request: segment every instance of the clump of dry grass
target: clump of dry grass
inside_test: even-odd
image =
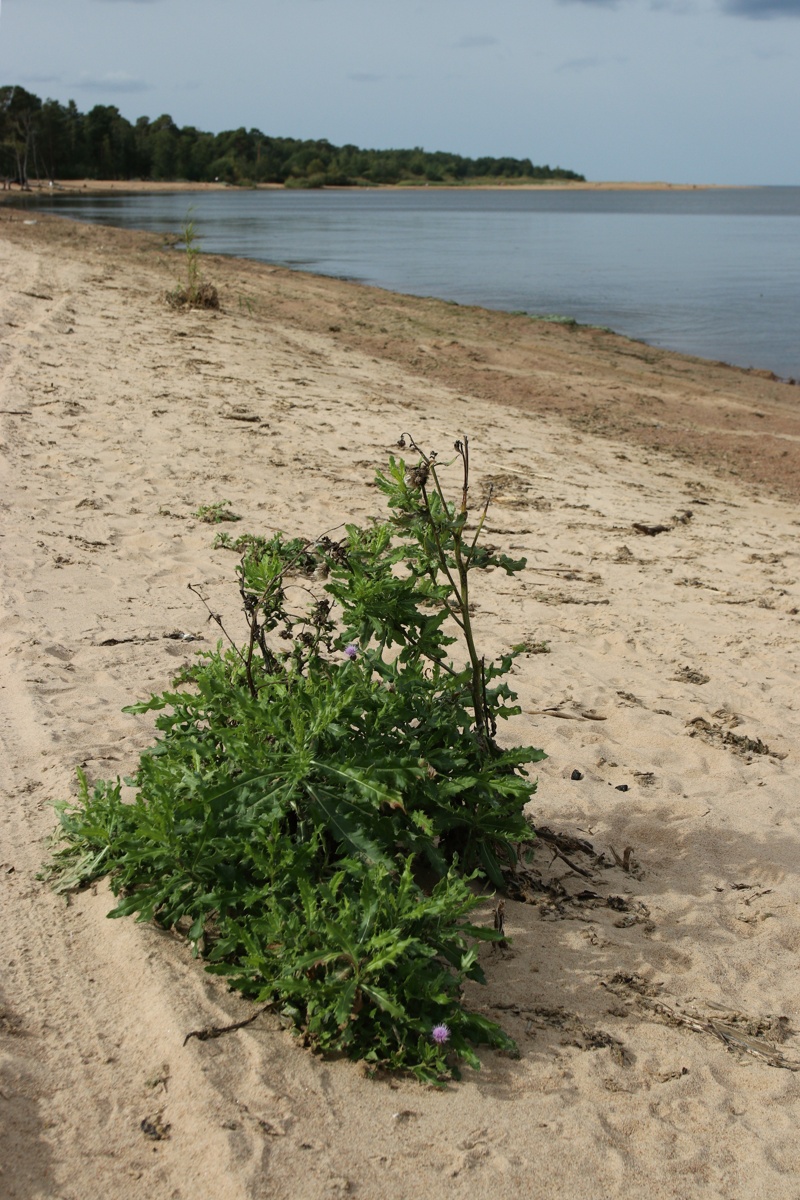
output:
[[[200,275],[198,236],[195,223],[191,219],[191,208],[182,229],[181,239],[185,248],[186,272],[186,284],[179,283],[175,289],[166,293],[166,300],[169,306],[175,308],[188,308],[219,309],[220,305],[218,291],[214,285],[202,279]]]
[[[169,306],[175,308],[199,308],[216,310],[220,308],[218,289],[207,281],[202,281],[193,288],[179,285],[173,290],[166,293],[166,300]]]

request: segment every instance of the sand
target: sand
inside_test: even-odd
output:
[[[190,1200],[485,1197],[782,1199],[800,1197],[800,1118],[798,701],[800,423],[795,389],[769,378],[663,352],[610,335],[404,297],[247,263],[206,258],[205,271],[222,293],[221,312],[173,312],[162,301],[181,264],[156,238],[5,212],[0,213],[0,511],[2,817],[0,821],[0,1194],[26,1200]],[[247,530],[315,534],[337,522],[381,511],[372,479],[403,429],[443,452],[464,430],[471,436],[476,492],[495,482],[488,538],[529,558],[519,578],[489,573],[475,593],[477,632],[488,653],[527,640],[513,678],[524,710],[503,737],[545,748],[532,814],[537,824],[593,847],[541,839],[536,864],[547,889],[506,907],[510,949],[485,953],[489,985],[469,997],[519,1039],[519,1060],[482,1053],[483,1070],[440,1092],[405,1079],[369,1080],[357,1064],[312,1057],[271,1014],[215,1040],[184,1040],[188,1032],[243,1019],[252,1009],[203,970],[177,936],[126,920],[107,921],[111,898],[105,882],[64,902],[37,878],[55,823],[50,801],[75,794],[75,767],[96,778],[129,773],[153,734],[149,718],[122,715],[122,706],[159,689],[214,633],[187,584],[200,583],[232,628],[238,624],[232,555],[211,549],[214,530],[191,516],[199,505],[228,499]]]
[[[485,182],[478,184],[432,184],[369,185],[381,190],[389,190],[432,187],[445,188],[464,187],[488,190],[511,188],[518,190],[559,190],[628,191],[717,189],[720,185],[659,181],[579,181],[552,179],[526,183],[511,179],[505,180],[499,178],[497,182]],[[225,190],[237,186],[222,182],[158,181],[137,179],[121,180],[80,179],[57,181],[54,186],[59,193],[81,192],[106,194],[112,192],[120,193],[197,192]],[[28,187],[35,192],[46,192],[50,190],[50,180],[31,180]],[[283,185],[276,183],[247,184],[249,190],[283,190]],[[340,190],[327,186],[325,190]],[[19,189],[13,188],[15,194]]]

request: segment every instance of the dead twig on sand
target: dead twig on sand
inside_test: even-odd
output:
[[[618,995],[622,987],[633,993],[636,1003],[671,1024],[686,1027],[694,1032],[708,1034],[720,1041],[729,1052],[737,1051],[745,1053],[770,1066],[800,1073],[800,1061],[786,1058],[778,1048],[764,1038],[736,1028],[734,1022],[739,1021],[756,1028],[764,1026],[762,1021],[753,1022],[735,1009],[730,1009],[731,1022],[687,1013],[647,993],[654,990],[637,977],[616,976],[600,985]],[[785,1018],[771,1019],[766,1024],[781,1031],[786,1023]]]
[[[227,1033],[239,1030],[249,1025],[265,1012],[273,1008],[274,1004],[270,1002],[246,1019],[224,1026],[210,1026],[203,1029],[190,1031],[184,1038],[183,1047],[193,1037],[203,1041],[217,1038]]]

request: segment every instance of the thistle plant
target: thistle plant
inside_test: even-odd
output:
[[[58,806],[64,843],[55,858],[56,885],[64,890],[107,873],[118,902],[110,916],[132,915],[184,931],[197,953],[245,995],[280,1006],[309,1046],[356,1056],[374,1067],[405,1069],[436,1084],[456,1073],[459,1060],[478,1067],[474,1045],[482,1042],[509,1050],[514,1045],[495,1023],[463,1006],[464,981],[484,979],[476,944],[500,940],[501,932],[469,920],[487,883],[498,889],[532,836],[523,809],[536,787],[524,769],[544,755],[531,747],[503,749],[497,739],[498,721],[520,711],[505,679],[516,649],[490,662],[478,651],[470,610],[470,573],[492,565],[512,574],[524,565],[480,544],[487,507],[471,521],[469,442],[463,437],[448,465],[404,435],[415,461],[392,458],[376,480],[388,503],[389,519],[328,532],[313,541],[281,535],[245,538],[237,577],[246,630],[243,643],[233,638],[196,587],[223,635],[215,651],[201,653],[168,690],[126,711],[155,713],[160,740],[143,754],[132,782],[138,791],[134,804],[122,804],[119,780],[89,785],[81,775],[79,803]],[[456,501],[448,500],[442,481],[447,467],[461,471]]]

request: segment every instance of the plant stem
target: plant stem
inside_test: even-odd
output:
[[[469,439],[465,434],[462,441],[455,442],[455,448],[462,461],[462,494],[459,518],[453,524],[452,531],[453,551],[458,579],[458,584],[451,573],[425,485],[421,489],[441,567],[448,580],[460,614],[460,619],[453,611],[452,616],[463,631],[469,657],[471,670],[470,686],[477,738],[482,749],[489,753],[491,741],[484,681],[484,666],[475,644],[469,609],[469,561],[486,516],[485,508],[466,559],[463,553],[463,533],[468,513],[469,473]],[[439,479],[435,462],[425,455],[411,438],[412,445],[421,455],[432,476],[436,490],[445,513],[449,511]]]

